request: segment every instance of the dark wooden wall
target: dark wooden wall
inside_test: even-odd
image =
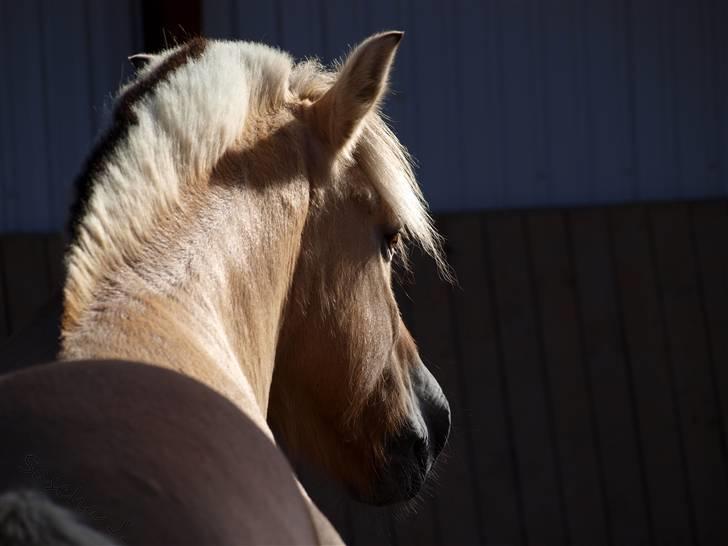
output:
[[[0,85],[0,232],[59,230],[64,227],[72,193],[73,182],[99,130],[105,127],[110,116],[112,96],[132,71],[126,56],[142,51],[141,0],[0,0],[0,72],[3,76]]]
[[[403,311],[427,362],[451,401],[454,419],[452,438],[437,480],[413,507],[395,510],[367,508],[347,500],[334,486],[306,474],[316,499],[352,544],[435,544],[716,545],[728,543],[728,450],[728,203],[702,202],[566,210],[475,213],[439,216],[439,225],[447,238],[448,255],[460,282],[453,288],[439,280],[428,260],[415,259],[414,280],[404,278],[401,300]],[[56,236],[6,236],[0,239],[0,334],[6,335],[23,327],[60,282],[60,239]],[[2,367],[13,365],[0,355]]]

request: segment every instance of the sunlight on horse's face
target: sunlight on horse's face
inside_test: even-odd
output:
[[[387,33],[368,40],[350,55],[333,86],[321,98],[304,106],[300,118],[310,130],[308,168],[311,178],[311,200],[298,260],[278,344],[268,417],[285,445],[324,466],[362,500],[377,504],[408,500],[418,492],[447,439],[451,420],[448,404],[437,382],[422,364],[415,344],[401,319],[391,285],[393,252],[397,251],[398,218],[378,192],[357,146],[362,127],[381,97],[401,33]]]
[[[288,445],[321,463],[363,500],[377,504],[407,500],[417,493],[447,438],[450,422],[449,407],[436,381],[423,365],[414,342],[402,320],[391,286],[391,235],[398,225],[371,191],[362,171],[356,165],[349,167],[342,177],[349,191],[336,190],[335,195],[325,195],[310,214],[302,242],[301,256],[293,284],[291,299],[280,340],[269,415]]]

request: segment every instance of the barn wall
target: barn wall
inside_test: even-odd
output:
[[[429,545],[652,545],[728,544],[728,366],[728,336],[728,205],[714,202],[440,215],[437,224],[448,240],[447,254],[460,283],[451,287],[438,278],[430,259],[415,258],[413,277],[402,275],[401,308],[425,361],[442,386],[452,406],[453,430],[437,482],[428,488],[414,510],[370,508],[357,503],[309,471],[302,475],[308,490],[351,545]],[[58,303],[51,296],[62,282],[59,236],[0,236],[0,374],[34,360],[48,361],[58,338]],[[26,328],[33,314],[51,297],[45,313]]]
[[[397,27],[407,31],[395,70],[393,88],[386,109],[397,132],[420,163],[419,178],[435,211],[723,197],[727,196],[726,136],[728,132],[728,5],[724,2],[679,0],[669,3],[647,0],[578,2],[574,0],[490,0],[479,2],[354,1],[343,2],[312,0],[248,2],[237,0],[203,0],[203,33],[214,37],[254,39],[278,45],[297,56],[318,55],[327,63],[373,31]],[[0,232],[59,229],[64,223],[72,183],[108,110],[111,95],[129,71],[124,57],[143,48],[140,0],[100,1],[0,0],[0,35],[4,52],[0,66],[5,78],[0,90]]]
[[[327,62],[372,32],[392,28],[406,30],[392,83],[395,91],[386,108],[398,133],[420,163],[420,180],[435,211],[489,208],[570,205],[726,196],[728,189],[726,154],[728,127],[728,3],[705,1],[607,0],[501,0],[469,1],[357,0],[349,2],[311,0],[256,2],[236,0],[203,0],[203,30],[210,36],[264,41],[275,44],[297,56],[317,55]]]
[[[3,52],[0,56],[0,74],[4,75],[0,88],[0,232],[58,230],[64,225],[74,178],[79,171],[97,133],[108,117],[111,96],[128,74],[127,55],[142,49],[139,0],[113,1],[70,0],[61,2],[50,0],[0,0],[0,42]]]

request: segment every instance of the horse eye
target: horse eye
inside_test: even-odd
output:
[[[398,230],[391,233],[385,234],[382,247],[382,254],[386,261],[391,261],[396,253],[396,248],[399,243],[401,235],[399,230]]]

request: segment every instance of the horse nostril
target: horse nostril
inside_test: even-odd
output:
[[[431,450],[433,461],[438,457],[445,445],[449,436],[451,425],[451,415],[449,405],[446,399],[443,397],[439,404],[430,408],[426,417],[430,436]]]
[[[425,467],[428,471],[434,463],[446,444],[449,435],[451,424],[450,408],[440,386],[434,377],[421,362],[411,370],[413,390],[416,397],[422,424],[426,427],[427,431],[424,435],[427,439],[428,456]]]

